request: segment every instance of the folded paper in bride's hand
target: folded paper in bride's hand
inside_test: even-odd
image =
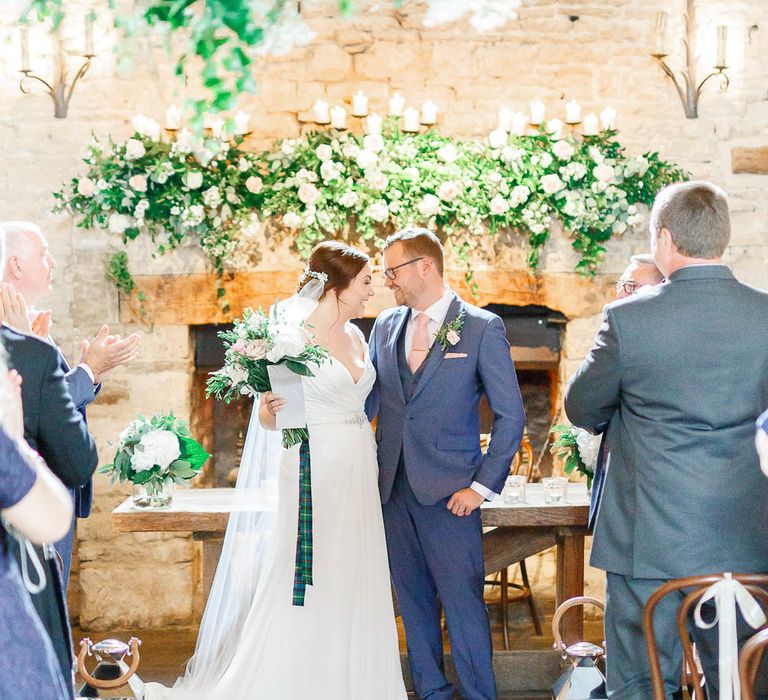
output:
[[[303,386],[301,376],[295,373],[285,365],[269,365],[267,368],[273,393],[280,395],[285,399],[285,406],[276,415],[276,429],[304,428],[306,423]]]

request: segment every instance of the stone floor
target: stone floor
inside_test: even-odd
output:
[[[143,680],[170,683],[183,672],[185,662],[194,651],[196,630],[188,628],[165,628],[167,629],[133,630],[90,633],[77,629],[73,631],[76,648],[83,637],[90,636],[94,642],[110,636],[126,641],[130,636],[137,636],[142,640],[141,659],[138,674]],[[512,650],[530,649],[543,650],[552,649],[551,621],[554,610],[554,600],[537,600],[542,619],[543,634],[536,637],[525,603],[514,603],[510,609],[510,637]],[[546,691],[539,693],[501,693],[498,700],[530,700],[552,697]],[[598,643],[602,640],[602,620],[587,620],[585,637]],[[494,649],[503,649],[501,626],[498,617],[497,608],[491,607]],[[120,697],[131,693],[126,689],[112,692],[103,691],[102,697]],[[405,651],[403,630],[398,618],[401,646],[401,651]]]

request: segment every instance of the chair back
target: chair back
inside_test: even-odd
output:
[[[762,658],[768,644],[768,629],[763,629],[749,639],[744,645],[741,652],[739,662],[739,670],[742,700],[755,700],[755,683]]]
[[[526,428],[520,443],[518,450],[515,454],[510,470],[510,475],[517,475],[524,474],[528,482],[531,482],[534,464],[534,457],[533,450],[527,428]]]
[[[658,588],[649,598],[645,605],[643,613],[643,629],[651,675],[654,700],[665,700],[666,697],[653,624],[655,610],[661,600],[668,594],[687,589],[694,589],[686,594],[678,610],[677,619],[678,634],[683,648],[686,665],[690,670],[693,682],[694,700],[702,700],[706,697],[703,691],[702,679],[695,662],[688,630],[688,622],[692,608],[712,584],[716,583],[724,578],[723,574],[701,575],[670,580]],[[762,602],[764,609],[768,609],[768,593],[765,589],[768,584],[768,575],[750,574],[733,574],[732,578],[745,586],[750,593]]]

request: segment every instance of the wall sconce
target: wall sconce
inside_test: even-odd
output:
[[[671,79],[679,95],[687,118],[693,119],[698,117],[698,101],[702,88],[709,79],[716,76],[722,76],[721,92],[728,88],[730,81],[725,71],[728,67],[726,63],[727,26],[717,26],[717,54],[713,72],[706,76],[700,83],[696,84],[696,38],[695,0],[687,0],[687,7],[685,15],[685,34],[682,41],[686,56],[686,64],[679,79],[664,60],[668,54],[666,35],[667,12],[657,13],[656,32],[656,45],[654,53],[650,54],[658,63],[662,69]]]
[[[85,19],[85,48],[82,56],[85,60],[71,80],[68,79],[63,41],[60,31],[55,32],[55,49],[54,77],[50,82],[35,74],[31,67],[29,49],[29,28],[23,25],[20,30],[21,48],[21,66],[20,71],[22,75],[19,85],[21,92],[28,95],[30,91],[25,84],[27,80],[36,80],[44,85],[53,100],[55,109],[54,113],[56,118],[63,118],[67,116],[68,106],[77,83],[87,72],[95,55],[94,50],[93,30],[94,16],[89,12]]]

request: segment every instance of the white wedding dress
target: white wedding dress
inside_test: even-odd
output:
[[[375,437],[364,413],[364,402],[374,383],[376,373],[366,350],[365,369],[357,383],[343,364],[332,357],[315,370],[315,376],[302,378],[310,443],[313,514],[313,585],[307,587],[304,607],[292,606],[299,488],[297,447],[283,453],[279,479],[277,553],[254,597],[232,661],[215,687],[200,694],[183,687],[169,689],[154,683],[147,684],[145,700],[379,700],[403,700],[407,697],[402,677],[379,492]]]

